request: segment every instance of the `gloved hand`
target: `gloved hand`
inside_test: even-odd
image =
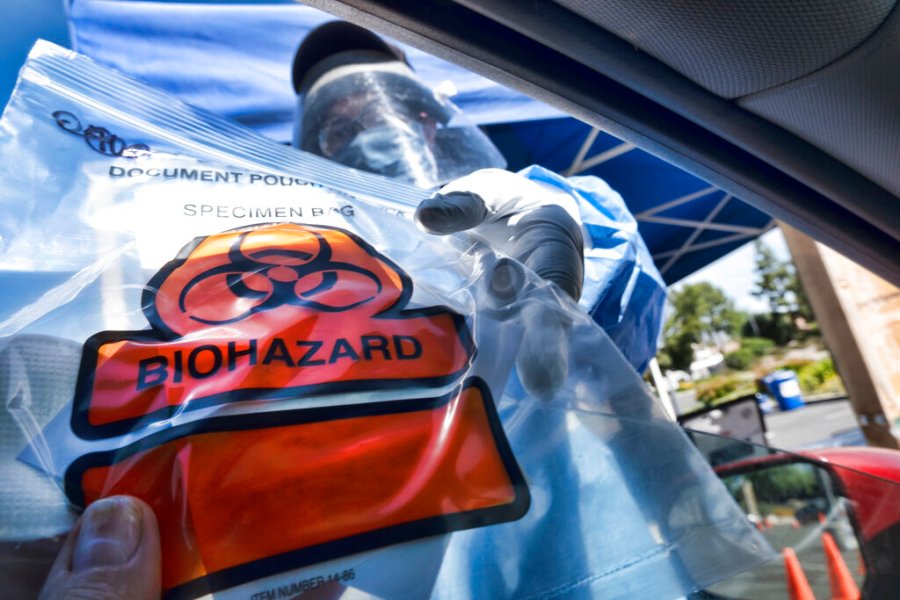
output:
[[[577,205],[569,194],[558,188],[527,179],[514,173],[497,169],[485,169],[451,182],[418,206],[415,216],[417,222],[430,233],[443,235],[469,230],[502,252],[520,261],[542,278],[557,286],[576,301],[580,298],[583,282],[584,244]],[[570,325],[559,311],[548,311],[532,303],[525,303],[522,314],[525,329],[517,358],[518,375],[526,390],[539,397],[551,397],[567,377],[568,363],[566,339]]]

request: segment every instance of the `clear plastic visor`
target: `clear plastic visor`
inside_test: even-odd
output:
[[[384,65],[346,65],[326,74],[310,90],[299,97],[299,112],[295,127],[294,146],[346,165],[406,181],[424,188],[433,188],[482,168],[505,168],[506,161],[483,132],[469,120],[446,98],[430,90],[419,82],[408,68],[400,63]]]

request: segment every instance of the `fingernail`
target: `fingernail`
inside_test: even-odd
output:
[[[110,497],[96,501],[89,506],[81,518],[80,530],[75,544],[72,568],[76,571],[100,567],[111,567],[123,565],[129,561],[137,549],[141,534],[142,520],[139,506],[128,497]]]

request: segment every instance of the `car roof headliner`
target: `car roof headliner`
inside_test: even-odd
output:
[[[524,2],[513,0],[435,0],[413,4],[396,0],[310,0],[308,4],[410,44],[528,94],[608,132],[686,170],[830,246],[895,284],[900,283],[900,203],[900,79],[895,75],[900,58],[900,14],[893,0],[826,0],[808,3],[785,3],[774,0],[751,3],[644,0]]]

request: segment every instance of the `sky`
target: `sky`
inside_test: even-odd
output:
[[[753,313],[769,312],[768,304],[762,299],[753,297],[750,292],[754,286],[756,277],[754,267],[754,243],[748,243],[678,282],[669,288],[674,291],[685,285],[706,282],[710,283],[721,289],[734,301],[737,309]],[[780,229],[776,228],[763,235],[762,240],[771,247],[776,256],[782,260],[790,260],[790,254]]]

